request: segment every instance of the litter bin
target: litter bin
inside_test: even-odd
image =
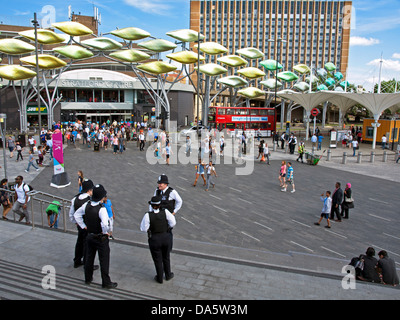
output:
[[[94,144],[94,150],[95,152],[98,151],[96,152],[100,151],[100,143],[97,141],[95,141]]]

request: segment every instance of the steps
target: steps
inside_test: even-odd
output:
[[[2,270],[2,275],[0,278],[0,300],[158,300],[160,298],[135,292],[131,292],[118,288],[110,290],[104,289],[98,284],[86,285],[82,279],[78,279],[64,275],[56,274],[56,289],[42,289],[42,279],[46,276],[40,270],[29,267],[8,262],[0,259],[0,270]]]

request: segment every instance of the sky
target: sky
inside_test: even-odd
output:
[[[22,25],[29,25],[35,11],[39,20],[45,24],[49,21],[60,22],[68,20],[68,6],[70,5],[73,12],[77,14],[88,15],[93,15],[93,7],[97,7],[101,17],[100,32],[106,33],[117,28],[136,27],[146,30],[154,37],[175,41],[164,34],[170,31],[189,28],[190,6],[189,0],[71,0],[47,0],[39,1],[15,0],[2,2],[2,11],[0,15],[0,22],[5,24]],[[400,79],[400,0],[353,0],[349,62],[347,77],[350,83],[364,86],[368,91],[372,90],[373,84],[378,82],[380,74],[380,65],[382,65],[381,80]]]

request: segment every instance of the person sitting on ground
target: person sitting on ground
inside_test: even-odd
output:
[[[375,252],[374,248],[370,247],[368,247],[366,251],[365,255],[361,255],[361,260],[362,258],[364,263],[360,275],[356,278],[360,280],[372,282],[379,283],[380,281],[379,275],[377,271],[377,267],[378,261],[374,256],[375,256]]]
[[[378,271],[382,280],[382,283],[390,285],[395,286],[399,284],[399,279],[397,273],[395,264],[394,260],[390,258],[385,250],[381,250],[378,254],[378,255],[380,259],[377,266],[378,267]]]

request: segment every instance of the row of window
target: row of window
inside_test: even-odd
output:
[[[90,89],[62,89],[58,91],[62,94],[62,102],[121,102],[125,102],[124,95],[124,90],[112,90]]]
[[[210,115],[215,115],[216,113],[219,115],[261,115],[274,116],[275,114],[275,110],[273,109],[249,109],[229,108],[219,108],[217,109],[212,107],[208,110]]]

